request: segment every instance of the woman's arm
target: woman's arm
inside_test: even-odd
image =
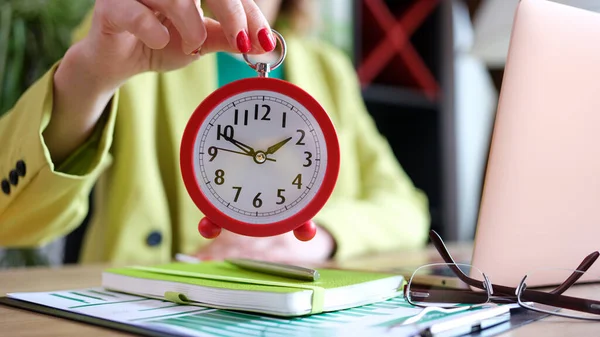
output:
[[[89,70],[95,68],[90,58],[86,56],[85,40],[69,49],[57,69],[53,77],[54,83],[53,94],[54,98],[51,117],[49,123],[43,133],[44,141],[50,153],[54,164],[59,166],[78,148],[90,137],[102,113],[117,90],[116,85],[108,83],[97,73]]]
[[[54,75],[54,107],[50,122],[43,135],[55,164],[60,164],[89,137],[108,102],[118,87],[131,77],[146,71],[166,71],[184,67],[206,53],[222,50],[237,52],[265,52],[259,46],[271,50],[274,46],[259,38],[259,32],[265,28],[270,32],[268,23],[254,2],[249,0],[206,1],[222,24],[214,20],[205,18],[198,2],[191,0],[148,0],[144,1],[130,0],[98,0],[95,4],[90,30],[84,38],[69,49]],[[251,27],[252,35],[247,33]]]
[[[116,104],[110,102],[105,113],[89,137],[73,155],[59,166],[55,165],[45,144],[42,134],[52,114],[53,106],[54,76],[58,64],[56,64],[24,93],[14,107],[0,118],[0,140],[5,150],[0,151],[0,179],[4,178],[7,186],[0,194],[0,246],[8,247],[41,245],[67,233],[80,223],[87,213],[88,196],[94,183],[110,162],[108,151],[112,140],[112,134],[116,113]],[[22,164],[18,174],[12,174],[16,169],[17,162]]]
[[[259,32],[266,30],[271,36],[269,24],[252,0],[206,0],[218,21],[204,17],[198,0],[96,0],[90,27],[84,38],[70,48],[65,57],[24,93],[15,106],[0,119],[0,142],[3,146],[0,156],[0,180],[3,186],[0,195],[0,246],[35,246],[67,233],[80,223],[87,212],[87,201],[91,188],[110,160],[109,153],[118,101],[118,88],[131,77],[149,71],[167,71],[184,67],[206,53],[217,51],[260,53],[274,45],[265,46],[265,39],[258,39]],[[19,176],[14,173],[17,162],[25,162],[26,174]]]

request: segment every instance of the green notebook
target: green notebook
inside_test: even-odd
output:
[[[102,274],[102,286],[107,289],[152,298],[161,298],[180,303],[201,305],[215,308],[246,311],[281,316],[298,316],[345,309],[386,300],[401,295],[405,280],[401,275],[333,269],[319,269],[320,279],[313,282],[297,280],[246,270],[222,261],[211,261],[198,263],[172,263],[148,267],[136,266],[107,269]]]

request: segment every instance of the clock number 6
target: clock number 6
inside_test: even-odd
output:
[[[215,177],[214,182],[218,185],[222,185],[224,182],[224,178],[225,172],[221,169],[219,169],[215,171]]]
[[[259,208],[261,207],[263,202],[262,201],[259,197],[261,195],[260,191],[255,197],[253,200],[253,205],[255,208]]]

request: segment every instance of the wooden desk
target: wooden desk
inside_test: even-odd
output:
[[[107,266],[99,265],[79,267],[66,267],[57,269],[41,268],[19,269],[0,271],[0,290],[2,296],[9,292],[49,291],[57,289],[73,289],[97,286],[101,284],[101,271]],[[19,337],[30,336],[91,336],[132,336],[120,332],[73,321],[0,305],[0,335]]]
[[[49,291],[59,289],[69,289],[99,286],[101,281],[101,271],[107,266],[103,265],[91,265],[87,266],[68,267],[53,269],[42,268],[20,269],[0,271],[0,291],[3,295],[8,292]],[[49,335],[58,336],[131,336],[127,334],[69,320],[7,307],[0,305],[0,335],[19,337],[28,336],[45,336]],[[600,322],[588,322],[556,317],[550,317],[539,321],[510,331],[501,335],[503,337],[539,336],[600,336]],[[437,260],[437,256],[431,249],[383,255],[367,260],[382,265],[389,265],[389,263],[401,261],[413,265]],[[450,250],[457,259],[470,253],[470,246],[449,246]],[[583,294],[592,290],[600,293],[600,286],[585,286],[580,288]],[[356,261],[353,265],[365,261]]]

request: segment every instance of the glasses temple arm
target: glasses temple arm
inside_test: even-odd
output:
[[[583,273],[580,273],[586,271],[593,265],[600,255],[599,251],[595,251],[588,255],[580,264],[576,269],[563,283],[549,293],[556,294],[561,294],[570,288],[579,278],[583,276]]]
[[[471,286],[483,289],[483,282],[471,278],[461,271],[456,265],[456,263],[450,254],[439,234],[433,230],[431,230],[429,235],[430,239],[437,250],[442,257],[445,262],[449,264],[449,266],[458,278],[462,281]]]
[[[524,301],[531,301],[555,307],[596,314],[600,314],[600,302],[598,301],[579,298],[564,295],[548,293],[532,290],[524,289],[526,290],[522,290],[522,297]]]
[[[430,230],[429,237],[435,247],[446,263],[450,264],[449,266],[459,279],[469,285],[483,290],[483,282],[479,281],[468,276],[456,266],[456,263],[450,254],[445,244],[437,232]],[[574,272],[563,283],[549,293],[556,294],[560,294],[564,292],[569,288],[583,275],[582,273]],[[577,269],[580,271],[587,271],[594,263],[600,255],[600,252],[595,251],[587,256],[580,264]],[[495,293],[499,293],[514,296],[516,288],[492,284]]]

